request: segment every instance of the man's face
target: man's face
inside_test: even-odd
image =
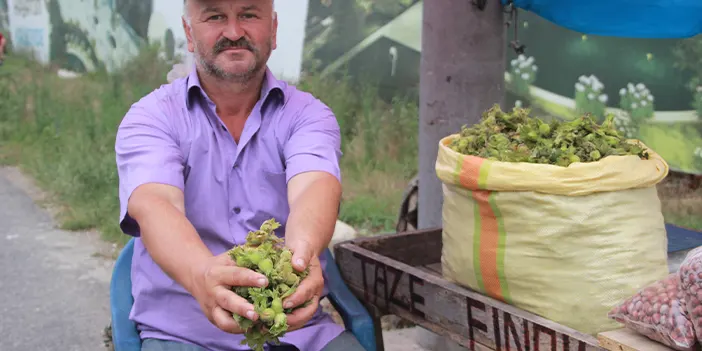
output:
[[[193,52],[198,65],[208,74],[220,79],[246,82],[251,79],[259,72],[264,69],[272,51],[276,48],[277,21],[273,11],[273,0],[188,0],[187,9],[190,20],[190,25],[184,19],[183,23],[188,41],[188,50]]]

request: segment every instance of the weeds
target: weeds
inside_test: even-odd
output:
[[[18,165],[48,191],[61,208],[60,219],[63,228],[73,230],[97,228],[108,241],[125,242],[127,238],[118,229],[119,203],[114,148],[115,131],[131,104],[165,82],[169,66],[153,49],[145,51],[126,66],[124,70],[113,75],[97,72],[73,79],[61,79],[54,72],[30,60],[19,57],[9,57],[0,72],[0,163]],[[398,99],[388,104],[375,97],[373,87],[355,87],[346,79],[321,79],[311,74],[300,83],[299,87],[314,94],[331,107],[336,114],[342,129],[344,154],[342,161],[344,196],[340,218],[357,228],[374,231],[391,229],[394,225],[403,190],[416,171],[417,103]]]

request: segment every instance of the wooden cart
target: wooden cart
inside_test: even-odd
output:
[[[441,277],[442,234],[440,229],[433,229],[357,239],[340,243],[334,247],[336,260],[342,276],[351,290],[365,305],[375,320],[378,349],[383,350],[382,333],[380,329],[380,317],[391,314],[404,318],[436,333],[447,337],[471,350],[486,351],[490,350],[539,351],[583,351],[606,350],[639,351],[666,351],[670,349],[636,334],[623,329],[600,334],[598,339],[452,283]]]

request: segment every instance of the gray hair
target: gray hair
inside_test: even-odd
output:
[[[184,1],[183,6],[183,14],[182,16],[188,26],[190,26],[191,18],[191,17],[188,10],[188,0],[182,0]],[[274,19],[277,18],[277,14],[275,11],[275,5],[276,1],[275,0],[271,0],[273,6],[272,7],[272,16]]]
[[[183,18],[188,25],[189,27],[191,19],[190,16],[188,9],[188,0],[184,0],[183,5]]]

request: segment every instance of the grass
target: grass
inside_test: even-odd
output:
[[[699,128],[699,123],[650,123],[641,125],[640,130],[640,139],[670,163],[684,171],[691,172],[698,170],[694,153],[694,148],[702,144],[702,135],[698,132]]]
[[[699,215],[702,213],[702,187],[695,188],[692,178],[686,179],[680,176],[670,176],[658,186],[658,191],[664,215],[667,221],[682,227],[698,230],[702,232],[702,216]]]
[[[342,131],[343,149],[344,155],[341,160],[342,178],[344,193],[341,209],[340,219],[363,231],[385,231],[393,229],[397,220],[397,214],[404,190],[410,180],[416,174],[417,162],[418,107],[416,103],[406,99],[398,98],[388,104],[378,99],[375,88],[371,86],[356,87],[346,78],[336,80],[328,78],[321,79],[312,75],[304,78],[298,86],[301,90],[309,91],[330,106],[336,115]]]
[[[578,114],[573,110],[565,106],[547,100],[539,97],[532,97],[532,104],[544,111],[553,116],[557,116],[562,119],[568,120],[572,120],[578,118]]]
[[[59,218],[62,227],[69,230],[98,229],[106,240],[124,243],[127,238],[118,229],[119,204],[114,146],[116,128],[131,104],[163,83],[170,67],[156,56],[156,50],[146,50],[127,65],[127,69],[112,76],[98,72],[74,79],[60,79],[51,68],[20,57],[8,57],[0,71],[0,163],[16,165],[35,179],[42,188],[48,190],[53,202],[61,207]],[[404,187],[416,172],[417,139],[417,104],[400,99],[388,104],[379,100],[372,87],[357,87],[345,80],[320,79],[313,75],[303,79],[299,87],[316,95],[334,110],[342,127],[344,156],[341,161],[344,193],[340,219],[359,229],[372,232],[390,230],[394,227]]]
[[[108,241],[123,242],[127,239],[118,229],[118,192],[114,153],[114,139],[117,126],[131,104],[165,82],[168,65],[159,59],[154,50],[147,50],[127,65],[128,69],[112,76],[99,72],[69,80],[59,78],[53,69],[19,57],[9,57],[0,70],[0,164],[17,165],[36,180],[42,188],[48,190],[52,202],[61,208],[59,219],[63,228],[69,230],[98,229]],[[417,151],[418,107],[416,102],[398,98],[389,103],[379,100],[373,86],[355,86],[347,79],[320,78],[313,74],[303,78],[298,87],[314,94],[334,110],[342,130],[344,155],[341,161],[344,191],[340,219],[365,232],[391,231],[395,224],[402,195],[408,182],[417,172]],[[702,196],[696,195],[683,201],[667,201],[663,211],[670,222],[701,230],[702,224],[697,220]],[[672,142],[670,152],[675,152],[683,131],[672,127],[661,143]],[[666,158],[667,148],[652,145]],[[662,131],[644,130],[643,133],[656,133],[655,140]]]

